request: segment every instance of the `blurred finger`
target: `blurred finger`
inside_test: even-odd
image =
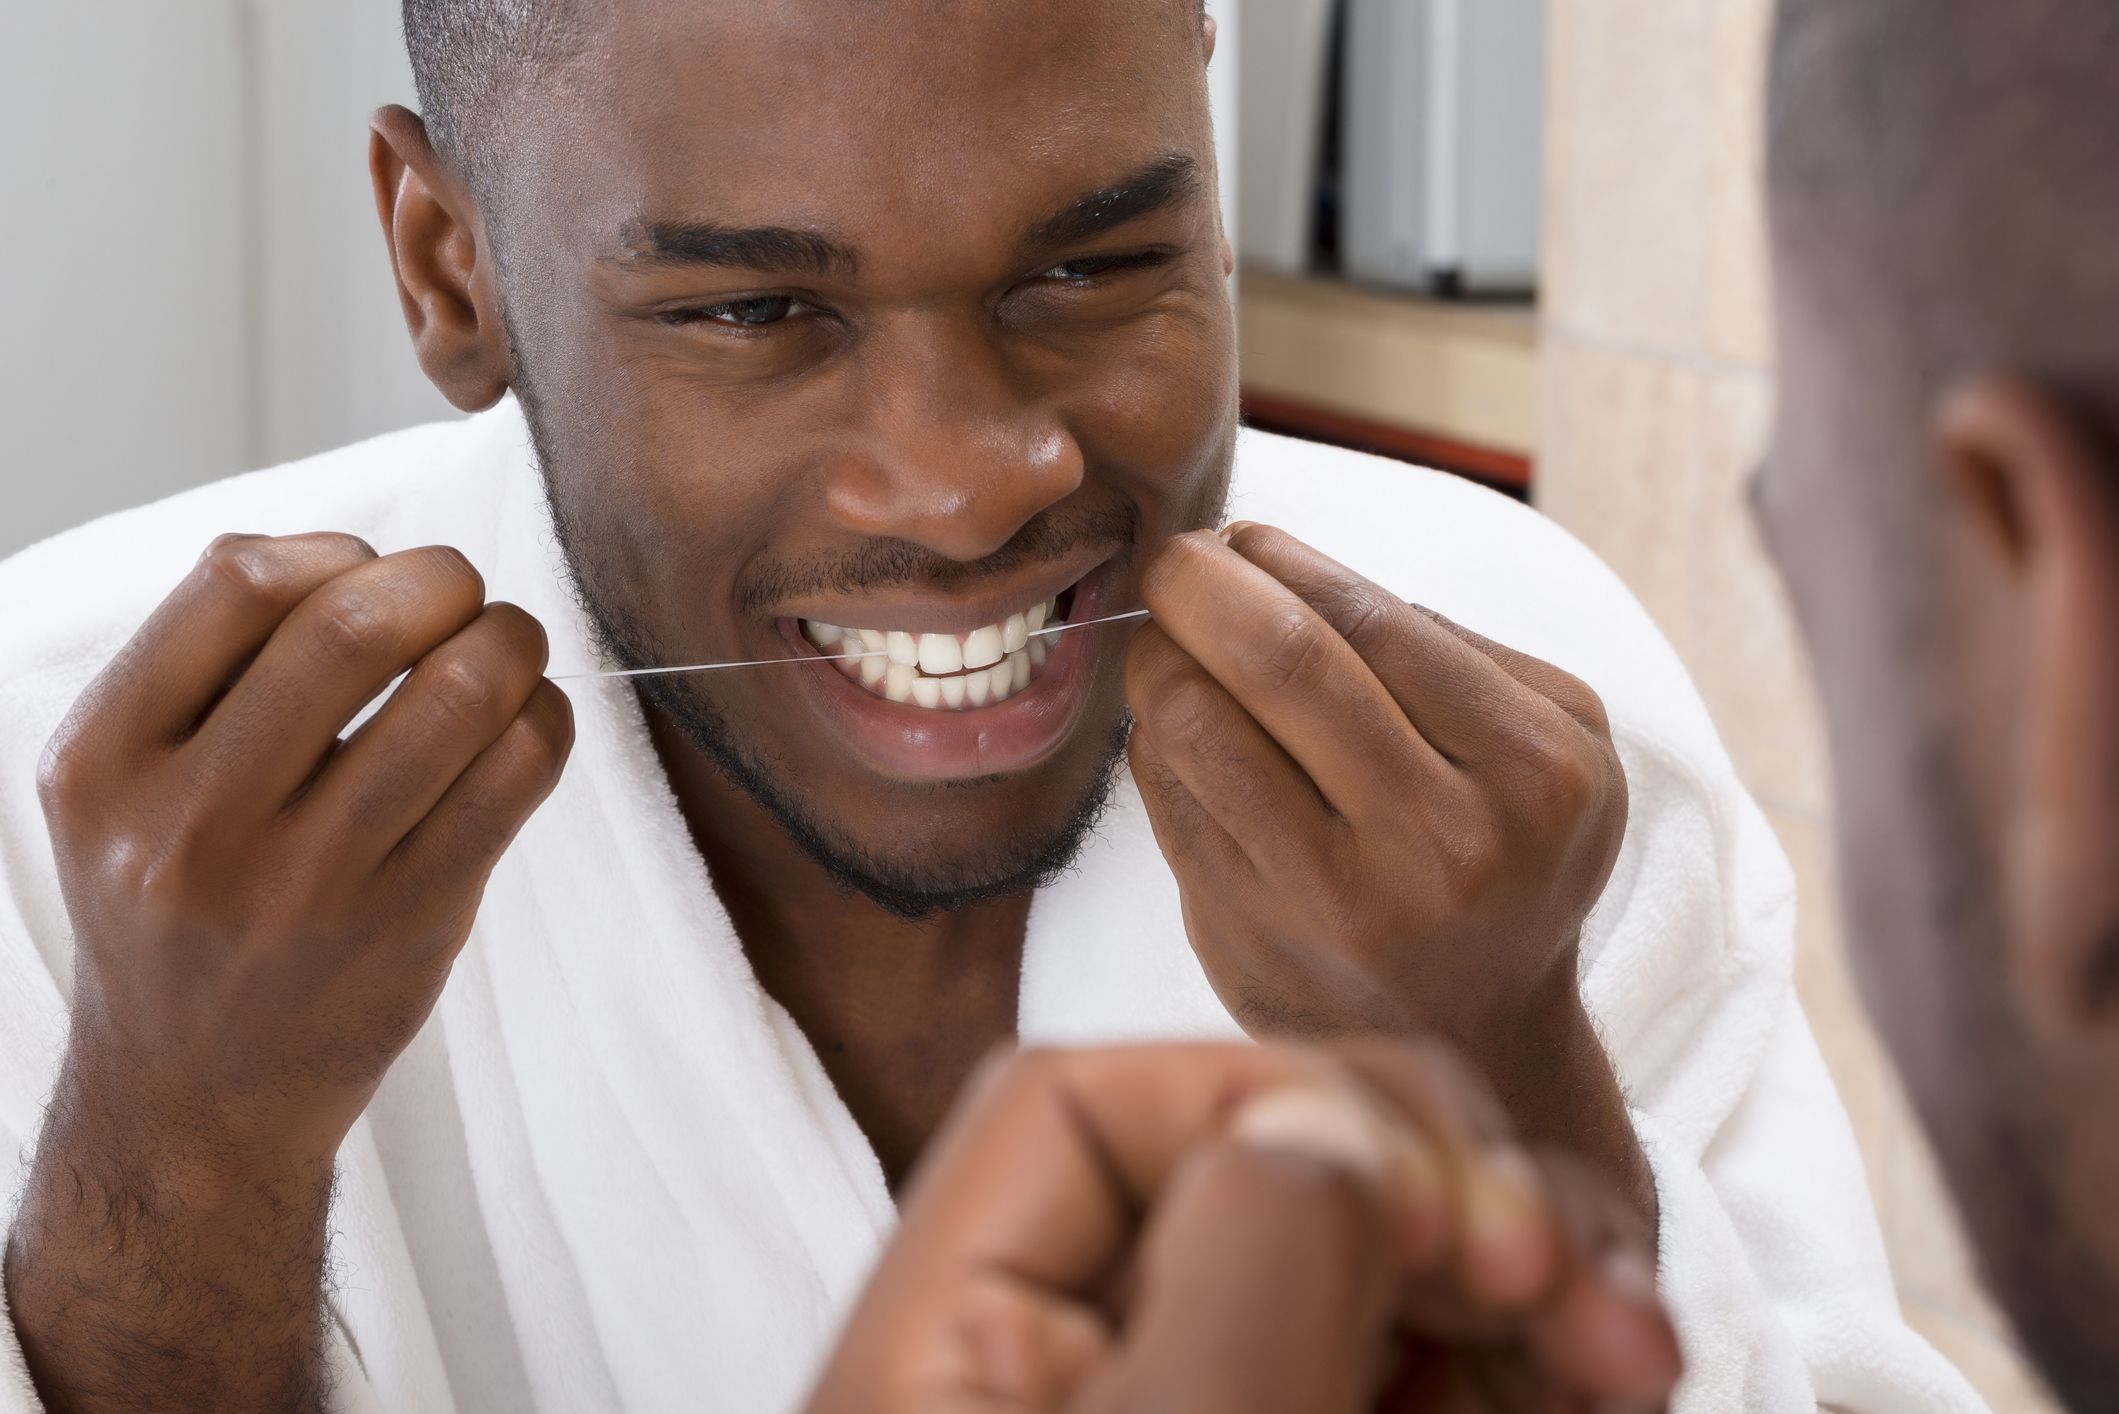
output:
[[[1407,1253],[1407,1268],[1417,1285],[1441,1293],[1441,1307],[1422,1313],[1446,1320],[1454,1310],[1476,1318],[1523,1311],[1547,1292],[1560,1271],[1559,1232],[1539,1170],[1516,1139],[1511,1121],[1483,1078],[1445,1045],[1352,1042],[1333,1047],[1333,1054],[1381,1094],[1432,1147],[1441,1161],[1448,1198],[1439,1211],[1440,1225],[1421,1249]]]
[[[1086,1414],[1120,1411],[1346,1411],[1367,1410],[1381,1384],[1393,1315],[1390,1218],[1370,1185],[1339,1165],[1291,1149],[1234,1142],[1212,1145],[1185,1166],[1160,1200],[1143,1241],[1139,1297],[1118,1353],[1094,1377],[1074,1407]]]
[[[981,1274],[956,1294],[956,1307],[935,1327],[933,1343],[922,1350],[908,1375],[888,1390],[869,1380],[844,1382],[821,1392],[809,1407],[811,1414],[894,1414],[1053,1414],[1069,1406],[1110,1351],[1110,1329],[1092,1307],[997,1272]]]
[[[1542,1150],[1539,1157],[1563,1232],[1563,1268],[1552,1299],[1530,1324],[1531,1346],[1543,1364],[1573,1383],[1584,1395],[1634,1404],[1654,1404],[1668,1397],[1683,1369],[1675,1332],[1656,1290],[1654,1235],[1640,1213],[1608,1178],[1565,1151]]]

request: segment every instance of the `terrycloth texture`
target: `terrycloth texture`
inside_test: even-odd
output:
[[[627,689],[576,686],[579,745],[561,788],[502,863],[442,1002],[343,1149],[333,1302],[339,1409],[407,1411],[770,1410],[796,1402],[894,1219],[878,1163],[796,1026],[759,988],[689,838]],[[1852,1137],[1791,992],[1792,887],[1785,861],[1735,777],[1677,660],[1618,581],[1559,529],[1513,503],[1442,475],[1253,434],[1243,442],[1236,513],[1283,525],[1410,598],[1583,676],[1606,697],[1632,782],[1632,817],[1622,860],[1586,936],[1582,986],[1630,1094],[1662,1192],[1664,1277],[1691,1360],[1685,1410],[1976,1410],[1964,1382],[1900,1323]],[[555,665],[586,664],[584,625],[563,591],[519,410],[502,408],[222,484],[76,531],[0,565],[0,1154],[30,1146],[63,1040],[71,942],[33,789],[38,751],[79,691],[218,531],[352,530],[384,550],[449,541],[552,629]],[[1136,795],[1125,789],[1076,870],[1040,896],[1031,915],[1020,1006],[1028,1040],[1238,1036],[1186,944],[1177,897]],[[0,1319],[0,1414],[34,1409],[7,1323]]]

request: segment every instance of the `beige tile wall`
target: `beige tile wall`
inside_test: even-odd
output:
[[[1927,1154],[1856,1000],[1843,959],[1834,890],[1829,779],[1815,704],[1781,593],[1747,522],[1741,487],[1762,450],[1771,407],[1771,334],[1759,175],[1761,69],[1771,0],[1553,0],[1544,389],[1538,479],[1540,505],[1597,549],[1627,578],[1687,659],[1746,779],[1779,830],[1803,891],[1797,982],[1859,1132],[1909,1319],[1963,1368],[2002,1414],[2052,1409],[2018,1360],[2001,1323],[1978,1292]]]

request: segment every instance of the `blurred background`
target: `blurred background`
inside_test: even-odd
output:
[[[2048,1409],[1976,1286],[1926,1153],[1859,1009],[1841,957],[1823,740],[1782,597],[1741,509],[1740,487],[1761,453],[1771,405],[1771,335],[1759,194],[1760,88],[1770,0],[1214,0],[1224,35],[1214,78],[1230,220],[1237,237],[1246,412],[1256,424],[1450,469],[1531,501],[1579,534],[1627,579],[1687,660],[1736,760],[1794,861],[1803,899],[1798,982],[1861,1138],[1907,1314],[2007,1414]],[[0,166],[0,421],[0,555],[108,510],[449,413],[411,360],[366,182],[364,122],[377,104],[412,100],[394,0],[82,0],[10,7],[0,58],[0,122],[14,138]]]

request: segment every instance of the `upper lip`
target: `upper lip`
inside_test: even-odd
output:
[[[1004,582],[982,581],[975,591],[960,597],[939,597],[932,589],[898,588],[850,599],[805,601],[788,608],[789,617],[852,629],[962,635],[1002,621],[1058,596],[1110,560],[1116,552],[1105,546]]]

